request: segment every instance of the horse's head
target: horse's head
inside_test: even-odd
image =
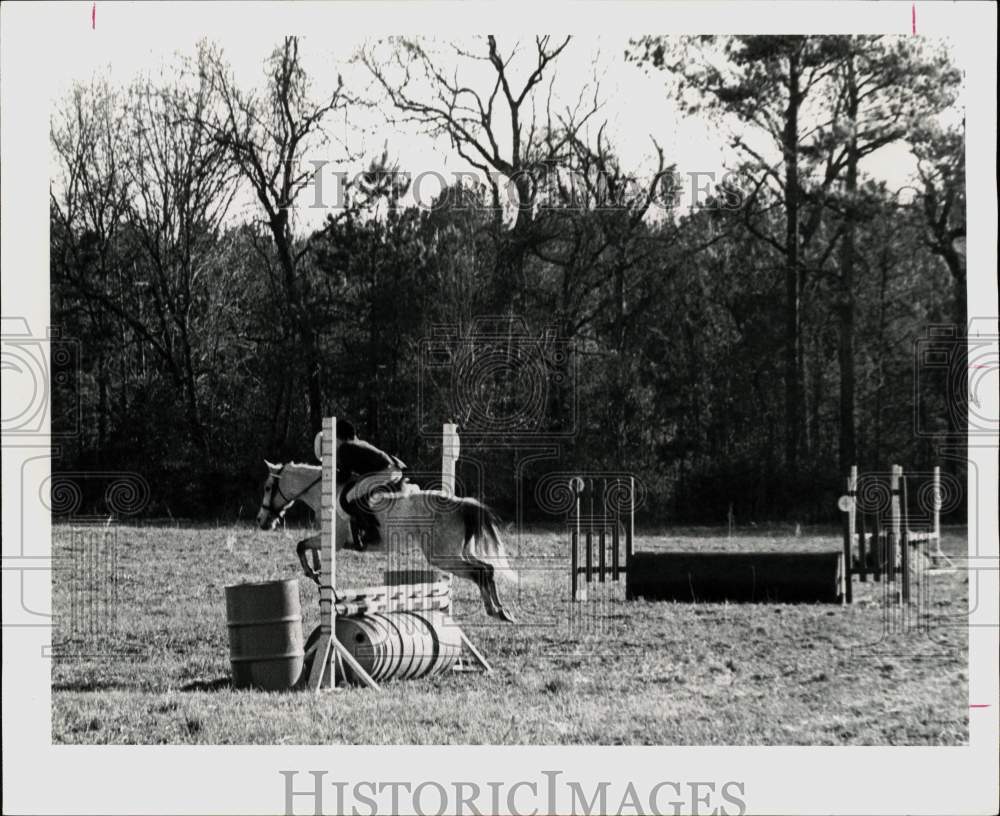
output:
[[[279,518],[281,513],[290,502],[283,494],[280,483],[284,465],[280,464],[275,465],[265,460],[269,473],[264,488],[264,492],[257,518],[257,522],[261,530],[272,528]]]

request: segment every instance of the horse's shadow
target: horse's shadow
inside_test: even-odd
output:
[[[93,692],[123,690],[134,690],[134,687],[118,682],[109,682],[89,680],[84,681],[54,682],[52,686],[52,691]],[[183,692],[213,692],[233,689],[232,678],[228,675],[209,680],[196,680],[181,686],[179,690]]]
[[[211,680],[196,680],[182,686],[180,690],[184,692],[213,692],[233,689],[232,678],[227,675]]]
[[[79,681],[53,682],[51,687],[53,691],[88,692],[94,692],[122,690],[130,687],[119,682],[115,682],[94,680],[83,680]]]

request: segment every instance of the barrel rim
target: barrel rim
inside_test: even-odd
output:
[[[236,584],[228,585],[223,588],[227,591],[244,588],[251,588],[269,586],[276,586],[282,584],[298,584],[298,578],[284,578],[278,579],[259,581],[247,581]]]
[[[282,660],[288,660],[303,657],[305,653],[304,648],[295,651],[277,654],[251,655],[230,656],[230,663],[243,663],[252,662],[256,664],[260,663],[271,662]]]
[[[301,614],[280,617],[257,619],[242,619],[234,621],[227,621],[227,628],[236,628],[250,626],[260,626],[283,623],[288,623],[301,622],[303,619]]]

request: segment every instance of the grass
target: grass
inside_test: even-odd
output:
[[[458,674],[386,685],[381,694],[349,688],[321,695],[235,691],[230,684],[224,589],[230,583],[298,576],[294,531],[267,533],[244,527],[119,527],[108,530],[66,526],[54,528],[54,551],[65,560],[52,596],[57,618],[53,641],[64,655],[53,659],[52,734],[55,743],[122,744],[381,744],[960,745],[968,742],[967,635],[967,578],[963,572],[924,579],[920,587],[927,595],[910,617],[922,631],[897,631],[899,609],[883,603],[882,584],[855,584],[854,606],[625,603],[619,586],[608,584],[585,604],[568,603],[568,544],[563,534],[545,530],[507,538],[520,574],[518,587],[500,587],[514,603],[519,625],[505,625],[484,617],[476,589],[465,582],[455,583],[456,617],[494,666],[493,676]],[[637,537],[636,549],[830,549],[840,546],[835,531],[763,531],[732,536],[705,529]],[[337,555],[340,586],[378,584],[385,555],[346,552]],[[316,587],[303,579],[300,588],[306,634],[316,623]],[[942,546],[949,553],[966,552],[965,529],[947,532]],[[111,569],[111,550],[117,554],[117,583],[101,584],[98,577]]]

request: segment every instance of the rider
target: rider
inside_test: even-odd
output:
[[[355,546],[360,549],[380,541],[379,522],[371,510],[371,495],[381,487],[395,492],[402,486],[405,464],[397,458],[358,438],[353,423],[341,419],[337,423],[337,462],[338,480],[353,479],[357,480],[348,490],[345,497],[345,509],[353,519],[351,527]]]

